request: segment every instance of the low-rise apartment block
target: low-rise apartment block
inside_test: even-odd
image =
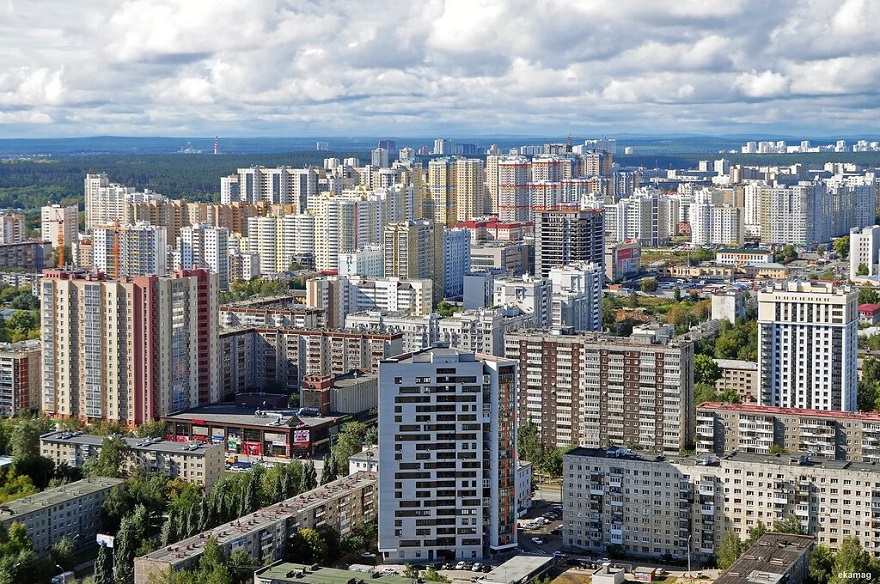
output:
[[[588,550],[606,550],[609,545],[618,545],[624,554],[656,557],[668,554],[683,560],[690,549],[697,560],[714,556],[725,532],[732,531],[742,539],[760,522],[770,527],[773,522],[796,516],[806,534],[814,536],[819,544],[836,550],[847,537],[856,537],[872,555],[880,555],[880,466],[850,461],[818,459],[803,455],[769,455],[735,452],[720,457],[713,455],[682,457],[629,452],[626,448],[596,449],[576,448],[563,457],[563,498],[564,544]]]
[[[51,546],[65,537],[75,541],[75,545],[81,545],[95,540],[103,502],[113,488],[123,484],[123,479],[103,477],[90,477],[4,504],[0,508],[0,525],[7,529],[15,522],[23,524],[37,554],[42,555],[49,553]]]
[[[779,451],[807,454],[814,457],[862,462],[880,462],[880,414],[841,412],[740,404],[704,403],[697,407],[696,438],[697,452],[711,452],[719,454],[736,450],[743,452],[770,454]]]
[[[135,558],[135,584],[148,584],[151,575],[195,567],[203,553],[205,542],[213,537],[228,558],[235,551],[244,551],[257,563],[281,559],[286,551],[290,536],[302,529],[329,525],[341,536],[346,536],[355,526],[377,519],[377,500],[376,496],[377,474],[372,472],[359,472],[243,516],[238,519],[162,548],[149,554]]]
[[[743,403],[757,403],[760,389],[760,380],[757,362],[742,360],[716,359],[714,360],[722,375],[716,382],[716,390],[720,392],[726,389],[732,389],[736,391]]]
[[[172,442],[157,438],[123,438],[131,450],[128,470],[138,469],[147,472],[153,472],[207,487],[216,483],[225,471],[225,454],[222,446],[209,444]],[[41,455],[52,460],[57,464],[64,463],[74,467],[81,467],[90,459],[99,456],[105,436],[92,435],[79,432],[62,431],[44,434],[40,438],[40,447]]]

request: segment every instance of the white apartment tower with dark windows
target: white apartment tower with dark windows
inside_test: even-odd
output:
[[[759,353],[758,358],[760,381],[759,404],[764,405],[809,409],[855,411],[857,400],[857,362],[858,292],[847,287],[834,287],[830,282],[792,282],[770,287],[758,294]]]
[[[480,558],[516,548],[516,377],[517,365],[515,361],[446,348],[433,348],[379,362],[379,550],[389,562],[405,562]]]

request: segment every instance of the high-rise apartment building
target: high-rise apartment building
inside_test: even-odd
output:
[[[491,211],[491,205],[487,196],[486,185],[486,175],[485,166],[482,160],[458,158],[455,162],[455,179],[456,219],[462,222]]]
[[[443,235],[444,243],[443,275],[444,287],[443,298],[454,298],[462,295],[464,276],[471,271],[471,239],[469,230],[460,228],[446,228]]]
[[[444,229],[429,218],[411,221],[390,223],[385,226],[383,236],[384,268],[386,277],[395,277],[403,279],[431,279],[433,283],[433,302],[436,303],[442,300],[444,291]]]
[[[40,284],[41,314],[41,336],[43,343],[42,410],[58,418],[116,421],[132,426],[178,410],[214,402],[219,399],[218,291],[218,276],[205,270],[177,271],[170,277],[148,276],[109,280],[98,274],[48,270]]]
[[[0,216],[0,244],[13,244],[23,242],[26,238],[26,225],[24,215],[19,213],[5,213]],[[57,247],[57,236],[54,240],[46,238],[46,232],[41,233],[43,241],[53,241],[53,247]]]
[[[342,327],[348,314],[369,310],[385,310],[413,315],[426,315],[432,312],[433,281],[428,279],[413,279],[387,278],[369,279],[358,276],[343,277],[339,276],[326,276],[309,279],[306,283],[306,304],[325,311],[325,325],[330,328]]]
[[[110,225],[123,220],[126,205],[135,202],[145,202],[153,200],[167,200],[163,196],[148,190],[139,193],[134,187],[129,187],[110,182],[108,176],[103,173],[88,173],[84,182],[85,208],[85,227],[88,232],[100,226]]]
[[[664,327],[658,330],[635,330],[632,337],[624,338],[587,333],[575,334],[572,330],[542,331],[518,331],[505,336],[505,356],[519,362],[519,421],[536,423],[543,444],[549,447],[572,445],[601,447],[607,444],[635,444],[647,449],[678,452],[692,442],[694,408],[693,401],[693,344],[689,341],[669,338],[670,331]]]
[[[509,360],[444,348],[432,348],[412,354],[383,360],[379,365],[379,550],[388,562],[421,561],[461,558],[480,558],[515,548],[517,544],[516,497],[516,363]]]
[[[0,417],[13,417],[17,412],[40,408],[41,368],[41,344],[39,340],[30,340],[11,344],[7,343],[0,344]]]
[[[600,331],[602,327],[601,300],[602,296],[602,284],[604,277],[601,266],[593,263],[579,262],[570,265],[554,267],[550,271],[549,276],[553,291],[551,310],[552,327],[562,327],[569,326],[579,331]]]
[[[229,268],[228,249],[229,229],[211,227],[205,224],[197,224],[182,228],[177,243],[177,251],[179,255],[179,264],[174,268],[188,270],[200,268],[205,268],[218,275],[218,282],[221,292],[229,289]]]
[[[99,226],[94,228],[92,237],[93,245],[93,268],[116,277],[156,275],[163,276],[167,275],[167,263],[168,253],[166,229],[142,222],[135,225],[115,226]]]
[[[51,241],[53,248],[57,248],[61,240],[66,245],[76,244],[78,238],[78,223],[79,211],[76,205],[70,206],[53,205],[41,207],[41,236],[44,241]],[[6,220],[4,219],[4,243],[16,243],[13,241],[5,241],[6,235]]]
[[[532,203],[528,184],[531,180],[531,163],[526,157],[516,156],[514,157],[501,157],[495,162],[497,175],[497,202],[494,206],[498,213],[499,220],[507,222],[514,221],[531,221],[533,217]]]
[[[872,225],[860,229],[856,227],[850,231],[850,247],[849,252],[850,272],[849,279],[854,281],[860,276],[875,277],[880,276],[880,226]]]
[[[318,168],[291,169],[286,167],[268,168],[258,166],[249,168],[239,168],[237,174],[221,179],[221,203],[230,203],[236,201],[251,203],[264,202],[270,204],[293,205],[296,213],[303,213],[310,207],[312,199],[318,194]]]
[[[559,207],[537,210],[535,217],[535,274],[546,278],[553,267],[566,265],[578,262],[591,262],[601,266],[604,274],[604,215],[601,209],[581,209],[577,206],[559,206]]]
[[[858,292],[847,287],[835,287],[832,283],[791,281],[782,285],[770,286],[758,294],[758,359],[760,378],[759,404],[766,405],[810,409],[855,411],[857,394],[857,362]]]

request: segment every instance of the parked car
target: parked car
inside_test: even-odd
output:
[[[538,537],[533,537],[532,536],[531,541],[537,545],[542,545],[544,544],[544,540],[542,538]]]
[[[457,570],[464,570],[466,565],[467,564],[463,561],[459,561],[455,566],[454,569]]]
[[[483,564],[482,567],[482,572],[485,573],[491,572],[493,568],[494,567],[488,564]]]
[[[475,562],[472,567],[472,571],[477,572],[479,572],[481,569],[481,563],[479,562]]]

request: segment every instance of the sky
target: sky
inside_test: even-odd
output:
[[[880,2],[872,0],[405,0],[0,0],[0,138],[55,137],[106,135],[149,136],[414,136],[459,137],[495,135],[614,135],[619,133],[780,134],[795,136],[877,135],[880,86]]]

